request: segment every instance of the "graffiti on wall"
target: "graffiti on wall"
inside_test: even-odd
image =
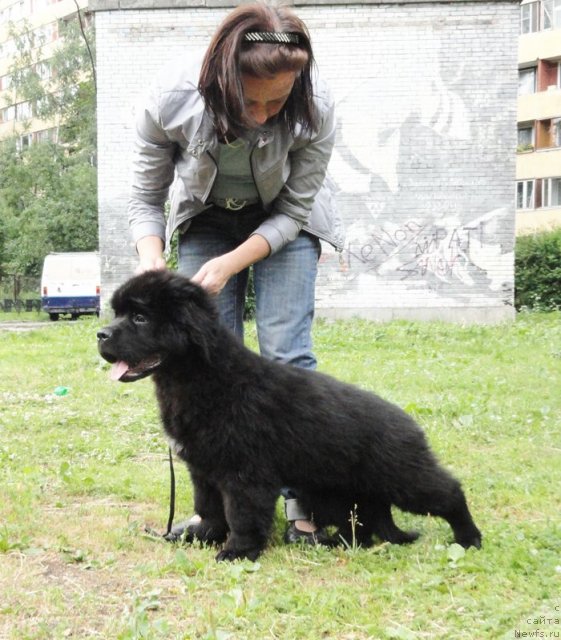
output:
[[[411,220],[393,229],[384,227],[372,230],[369,236],[356,246],[351,242],[347,244],[345,254],[346,266],[349,270],[367,272],[371,271],[380,274],[394,269],[402,281],[432,274],[445,280],[454,275],[466,283],[468,279],[466,268],[470,261],[469,256],[470,234],[478,229],[468,227],[448,229],[441,227],[428,228],[421,223]]]
[[[471,288],[483,278],[489,290],[504,290],[503,276],[508,272],[512,256],[511,252],[503,252],[495,233],[498,223],[507,221],[509,212],[505,209],[492,211],[488,214],[467,224],[460,225],[409,220],[402,224],[375,226],[363,231],[360,238],[355,236],[347,239],[345,249],[339,259],[340,268],[347,282],[365,275],[403,281],[425,281],[433,290],[438,282],[441,286],[459,283]]]
[[[488,140],[500,135],[501,122],[496,123],[497,130],[483,130],[473,123],[485,119],[471,99],[470,86],[482,81],[460,60],[451,58],[448,43],[439,43],[435,33],[426,34],[426,40],[436,44],[420,58],[413,50],[401,52],[408,65],[381,65],[367,77],[359,70],[359,78],[349,75],[335,83],[339,124],[338,139],[330,169],[340,189],[338,198],[347,230],[345,248],[341,256],[325,255],[323,261],[331,263],[330,284],[341,291],[354,287],[356,294],[368,296],[376,288],[393,283],[449,298],[462,298],[464,303],[477,294],[497,292],[505,298],[511,293],[513,247],[509,240],[513,213],[502,195],[493,191],[494,159],[488,152]],[[378,59],[382,51],[364,51],[364,60]],[[404,92],[404,87],[415,87],[414,95]],[[440,56],[444,46],[449,58]],[[376,47],[371,41],[363,46]]]

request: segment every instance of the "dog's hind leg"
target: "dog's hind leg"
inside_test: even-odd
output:
[[[466,548],[472,547],[480,548],[482,541],[482,535],[475,524],[468,508],[464,493],[461,488],[459,482],[451,492],[446,502],[434,506],[430,512],[434,515],[439,516],[448,521],[454,533],[455,542]]]
[[[252,561],[256,560],[266,545],[273,521],[276,502],[280,490],[268,488],[256,485],[242,487],[238,485],[231,491],[223,491],[223,496],[226,518],[230,532],[224,548],[216,556],[216,561],[232,561],[239,558],[247,558]]]
[[[347,495],[338,499],[334,496],[325,497],[325,505],[320,511],[327,524],[337,523],[339,536],[347,545],[359,545],[366,548],[372,546],[372,536],[375,535],[382,540],[396,544],[404,544],[414,542],[420,535],[416,532],[406,532],[398,528],[393,519],[390,504],[383,500],[377,495],[362,494],[351,497]]]
[[[376,497],[371,497],[367,504],[368,506],[363,518],[365,526],[381,540],[389,542],[393,544],[409,544],[415,541],[419,536],[418,531],[404,531],[395,524],[391,510],[391,504],[385,501],[381,501]]]
[[[396,505],[400,508],[413,513],[425,515],[430,514],[447,520],[454,532],[455,542],[466,548],[472,546],[477,548],[481,547],[482,536],[475,524],[469,511],[463,491],[459,482],[443,469],[437,468],[424,480],[420,478],[414,489],[410,489],[407,496],[395,501]]]

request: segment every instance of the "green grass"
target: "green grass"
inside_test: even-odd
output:
[[[441,460],[462,480],[475,520],[484,533],[484,549],[464,551],[451,543],[451,531],[446,522],[396,512],[397,523],[422,531],[420,540],[407,548],[383,544],[367,549],[309,549],[281,544],[285,524],[280,503],[271,545],[257,563],[215,564],[213,549],[170,545],[143,533],[145,524],[162,530],[167,519],[168,491],[167,447],[161,432],[151,381],[127,385],[110,382],[95,345],[96,319],[47,323],[40,330],[0,331],[0,636],[7,640],[82,638],[149,639],[303,639],[314,640],[515,638],[515,631],[561,635],[561,379],[561,313],[520,315],[514,324],[489,327],[403,322],[376,324],[359,321],[316,324],[315,343],[321,370],[375,392],[399,404],[419,420]],[[192,497],[187,474],[179,467],[177,518],[191,514]],[[248,327],[249,343],[255,345],[254,328]]]
[[[0,328],[2,323],[19,322],[27,323],[32,322],[45,321],[49,319],[49,317],[47,313],[43,311],[9,311],[11,312],[0,311]]]

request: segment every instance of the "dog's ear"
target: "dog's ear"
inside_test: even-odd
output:
[[[172,311],[174,322],[182,335],[177,337],[187,341],[187,347],[196,346],[204,360],[210,361],[212,353],[212,346],[216,341],[217,330],[219,318],[217,309],[209,294],[201,287],[193,283],[189,279],[176,275],[173,282],[175,307]]]
[[[115,292],[112,301],[113,308],[117,314],[126,312],[130,307],[146,309],[153,319],[166,328],[166,335],[170,335],[169,345],[173,353],[186,353],[194,348],[208,362],[212,354],[212,346],[216,339],[219,319],[218,311],[210,295],[201,287],[182,275],[166,270],[146,271],[130,279]]]

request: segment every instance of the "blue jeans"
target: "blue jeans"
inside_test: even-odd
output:
[[[257,332],[260,352],[265,358],[314,370],[317,362],[312,350],[311,328],[314,315],[315,287],[318,261],[321,250],[319,240],[302,231],[297,238],[273,255],[253,265],[253,274],[255,291]],[[240,211],[230,211],[216,207],[204,211],[195,218],[186,232],[180,236],[178,248],[178,271],[191,278],[206,261],[235,249],[244,242],[268,215],[257,206],[250,206]],[[243,340],[243,318],[249,270],[247,269],[231,278],[216,299],[222,322]]]

